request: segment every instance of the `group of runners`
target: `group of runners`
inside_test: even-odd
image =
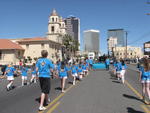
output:
[[[142,85],[142,99],[145,103],[145,98],[147,94],[149,101],[148,105],[149,103],[150,105],[150,59],[146,58],[143,58],[140,63],[140,66],[138,67],[139,69],[139,80]],[[119,60],[115,62],[114,63],[114,74],[116,75],[117,79],[122,81],[123,85],[125,82],[125,75],[127,67],[127,65],[126,65],[124,60],[121,59],[119,62]]]
[[[41,90],[41,94],[39,110],[43,110],[47,109],[43,106],[44,102],[48,103],[50,100],[48,97],[48,95],[50,91],[51,84],[50,79],[55,77],[56,78],[60,78],[61,82],[61,92],[64,93],[65,91],[66,78],[67,80],[68,76],[71,76],[73,78],[71,82],[72,82],[73,85],[75,85],[77,79],[81,81],[83,77],[84,77],[89,74],[88,73],[89,70],[92,65],[93,60],[91,59],[87,59],[83,61],[69,63],[61,61],[63,62],[58,61],[54,64],[51,60],[47,58],[48,54],[49,53],[45,50],[43,50],[42,49],[41,54],[42,57],[37,60],[36,64],[33,64],[33,66],[29,68],[25,64],[19,68],[20,73],[22,77],[22,86],[27,85],[28,83],[28,76],[30,72],[32,76],[30,80],[30,83],[36,83],[38,79],[40,84]],[[5,74],[9,83],[8,83],[6,87],[7,91],[13,89],[14,75],[14,74],[16,71],[12,64],[9,64],[6,69],[5,72]]]

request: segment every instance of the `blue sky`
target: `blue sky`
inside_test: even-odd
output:
[[[107,51],[107,41],[106,43],[107,35],[107,29],[115,29],[122,28],[128,31],[128,44],[135,46],[143,46],[143,43],[150,40],[150,16],[146,15],[146,13],[150,12],[150,5],[146,4],[147,0],[0,0],[0,38],[24,38],[41,36],[45,36],[46,32],[47,32],[48,18],[53,8],[55,8],[60,15],[64,18],[70,16],[68,15],[73,15],[80,18],[81,26],[81,38],[83,38],[83,31],[89,29],[95,29],[100,30],[100,48],[103,53]]]

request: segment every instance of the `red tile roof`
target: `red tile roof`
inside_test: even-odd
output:
[[[21,46],[13,42],[8,39],[0,39],[0,47],[1,51],[3,49],[7,50],[6,49],[8,50],[9,49],[15,49],[24,50]]]
[[[26,38],[19,40],[19,42],[23,42],[34,41],[48,41],[48,39],[46,38],[40,37],[37,37],[33,38]]]

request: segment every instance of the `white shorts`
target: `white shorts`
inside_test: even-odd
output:
[[[22,80],[27,80],[27,76],[22,76]]]
[[[14,80],[14,76],[7,76],[7,80]]]
[[[32,74],[32,77],[36,77],[36,74]]]
[[[115,73],[120,74],[121,71],[118,71]]]
[[[75,74],[72,74],[72,76],[78,76],[77,73],[73,73]]]
[[[150,83],[150,80],[141,80],[141,83]]]
[[[120,74],[123,76],[125,75],[126,70],[121,70]]]
[[[63,77],[59,77],[62,79],[63,78],[67,79],[69,77],[65,76]]]

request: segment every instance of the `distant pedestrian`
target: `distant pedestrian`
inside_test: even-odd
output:
[[[66,67],[64,62],[62,62],[61,65],[58,70],[58,73],[61,80],[61,90],[63,94],[65,91],[65,87],[67,77],[68,79],[67,75],[68,77],[67,71],[68,71],[67,67]]]
[[[125,82],[125,74],[127,67],[127,66],[124,61],[125,60],[121,60],[121,73],[120,71],[121,78],[123,85]]]
[[[22,68],[21,69],[22,81],[22,86],[27,85],[27,78],[29,69],[27,68],[25,64],[24,64]]]
[[[76,83],[76,77],[78,76],[77,71],[77,65],[76,67],[75,62],[73,62],[73,64],[71,68],[73,79],[73,85],[77,84]]]
[[[143,62],[140,67],[140,76],[139,80],[141,81],[142,85],[142,92],[143,100],[145,101],[146,92],[147,94],[150,102],[150,59],[149,61],[146,57],[145,59],[144,57]]]
[[[35,63],[33,63],[32,67],[32,71],[31,69],[32,73],[31,71],[32,76],[30,80],[30,83],[36,83],[37,79],[36,81],[37,77],[36,73],[37,74],[36,72]]]
[[[10,82],[7,84],[6,90],[7,88],[7,91],[11,90],[13,87],[14,78],[15,68],[11,65],[13,64],[9,64],[6,69],[5,72],[5,74],[3,75],[7,76],[7,80]]]
[[[41,98],[40,102],[39,111],[42,111],[47,109],[42,105],[44,104],[44,100],[46,100],[47,103],[48,101],[48,93],[49,95],[51,85],[49,84],[51,83],[50,80],[51,76],[49,75],[51,75],[51,71],[52,71],[54,67],[53,68],[52,61],[48,59],[47,60],[48,52],[46,50],[42,50],[41,53],[42,58],[38,59],[37,63],[36,64],[36,71],[38,72],[39,80],[42,94],[41,92]]]
[[[106,69],[107,70],[109,70],[110,61],[111,60],[107,57],[105,61]]]

